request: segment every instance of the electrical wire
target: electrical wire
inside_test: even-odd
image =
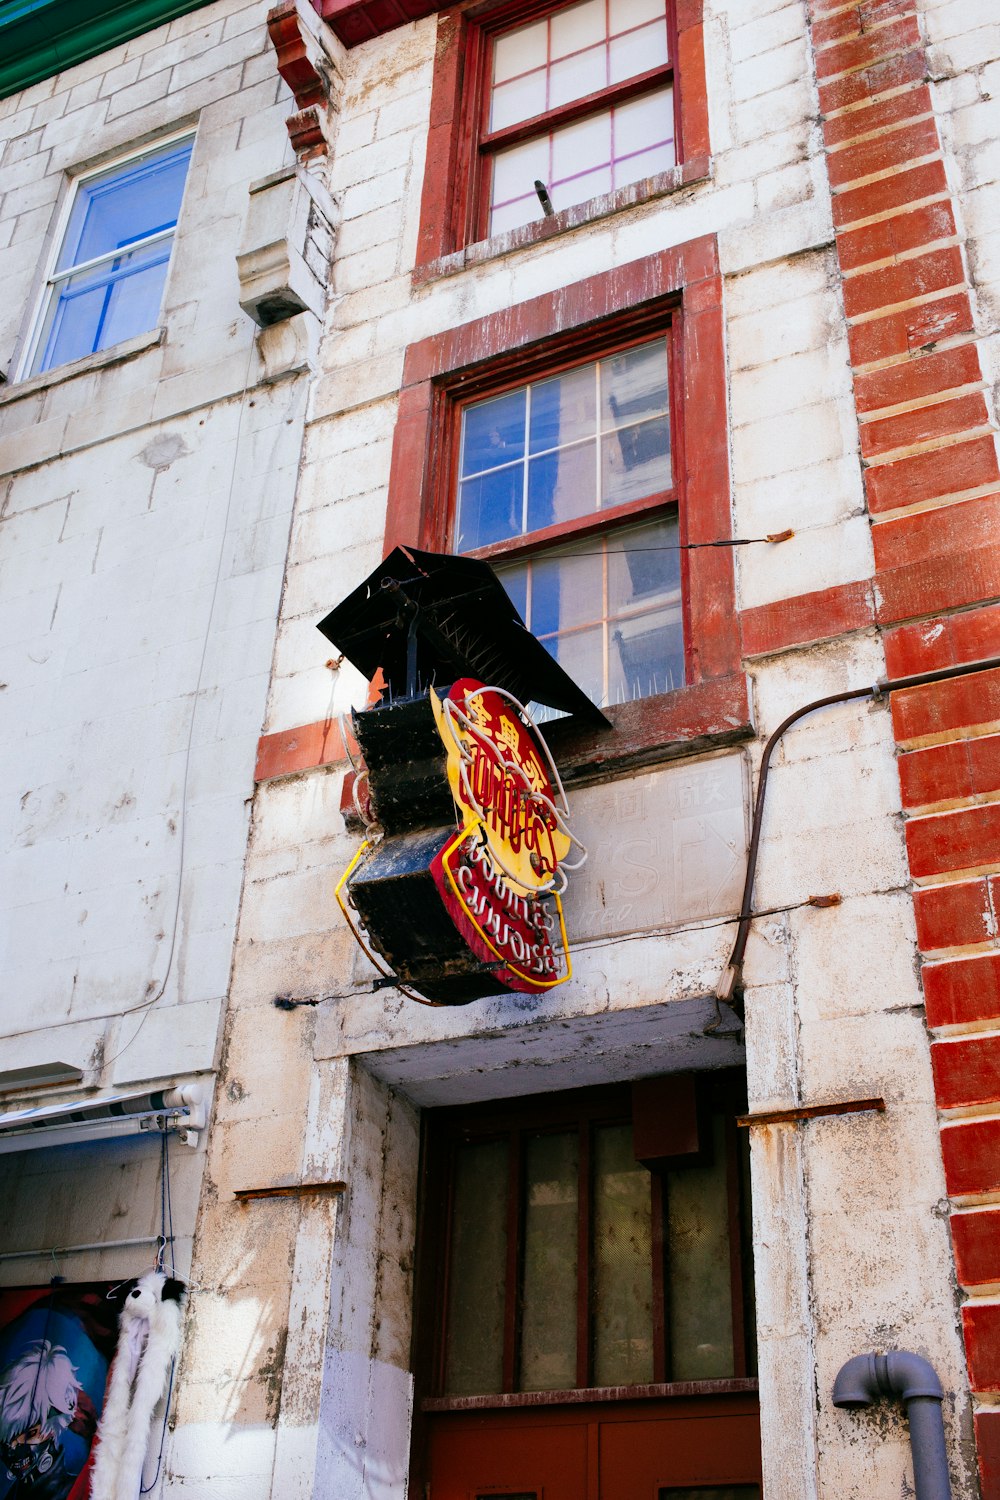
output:
[[[209,611],[200,656],[188,727],[178,820],[179,838],[177,882],[166,968],[160,985],[152,996],[113,1014],[122,1017],[142,1011],[142,1016],[131,1038],[105,1063],[106,1067],[118,1060],[136,1041],[151,1009],[164,995],[172,973],[176,951],[185,871],[188,813],[188,796],[194,737],[208,653],[220,590],[234,496],[244,417],[256,342],[251,340],[238,412],[231,472]]]
[[[169,1131],[165,1127],[161,1133],[161,1225],[155,1267],[157,1271],[163,1271],[164,1252],[167,1244],[173,1245],[174,1236],[169,1165]],[[171,1362],[168,1386],[163,1414],[155,1474],[149,1485],[145,1485],[140,1476],[140,1495],[149,1494],[157,1485],[160,1475],[165,1446],[166,1434],[176,1366],[176,1355]]]
[[[1000,655],[988,658],[893,679],[882,679],[870,686],[849,689],[808,702],[792,712],[778,725],[765,744],[759,770],[742,900],[735,943],[728,962],[716,988],[717,1019],[704,1029],[707,1035],[717,1031],[721,1020],[720,1001],[730,1004],[742,1022],[742,973],[745,952],[754,915],[752,903],[771,757],[777,744],[787,730],[800,719],[822,708],[865,698],[879,700],[895,692],[938,683],[1000,667]]]
[[[745,546],[761,544],[776,544],[790,539],[796,534],[792,531],[785,531],[761,537],[721,539],[694,543],[679,543],[619,549],[605,549],[603,553],[591,552],[570,552],[565,550],[556,542],[552,544],[551,554],[557,558],[589,558],[601,555],[610,556],[627,556],[646,553],[671,552]],[[502,562],[504,555],[497,555],[497,564]],[[486,558],[488,562],[492,565],[494,559]]]

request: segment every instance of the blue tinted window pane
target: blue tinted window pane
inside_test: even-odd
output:
[[[669,418],[659,417],[607,433],[602,440],[602,504],[607,507],[650,496],[670,489],[672,483]]]
[[[125,246],[158,231],[173,228],[178,216],[192,145],[189,141],[150,154],[123,167],[114,169],[80,184],[56,270],[64,270]]]
[[[106,287],[102,284],[71,295],[60,296],[55,303],[47,340],[40,346],[31,374],[85,356],[93,351],[94,330],[99,325],[106,297]]]
[[[154,326],[158,316],[169,257],[166,252],[157,261],[118,280],[112,285],[107,313],[97,347],[103,349],[130,338]]]
[[[678,689],[685,681],[684,646],[677,519],[670,518],[612,530],[602,536],[542,550],[520,563],[500,565],[495,569],[528,626],[590,697],[599,704],[618,703]]]
[[[666,340],[658,340],[609,357],[601,362],[602,408],[602,425],[605,429],[620,426],[650,416],[668,413],[669,405],[668,370]]]
[[[603,634],[601,627],[547,638],[544,643],[549,651],[573,680],[598,705],[608,701],[603,678],[602,648]]]
[[[597,479],[595,457],[595,442],[591,440],[545,454],[528,462],[528,513],[526,530],[530,532],[593,513],[596,507]]]
[[[537,383],[531,388],[530,451],[536,453],[592,435],[596,425],[596,366],[591,364],[567,372],[560,376]]]
[[[170,252],[169,241],[127,254],[64,280],[56,289],[32,373],[72,361],[125,340],[156,326]]]
[[[532,568],[532,609],[531,629],[534,634],[547,639],[559,631],[561,611],[560,605],[561,591],[560,587],[565,567],[554,561],[542,560],[535,562]]]
[[[456,544],[459,549],[486,545],[493,541],[556,527],[606,509],[667,495],[672,487],[668,343],[662,338],[465,407],[463,411]],[[474,516],[465,509],[473,492],[462,482],[513,465],[523,466],[526,503],[520,516],[515,508],[501,525],[496,507]]]
[[[457,550],[464,551],[486,546],[522,532],[523,468],[519,464],[464,481],[460,487]]]
[[[526,625],[528,616],[527,591],[527,572],[525,568],[511,570],[503,574],[501,581],[505,590],[522,620]]]
[[[525,432],[526,388],[479,403],[465,410],[463,424],[461,475],[466,477],[521,458],[524,452]]]

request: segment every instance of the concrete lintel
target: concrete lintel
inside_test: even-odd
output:
[[[503,1098],[643,1077],[675,1071],[729,1067],[743,1063],[745,1050],[737,1036],[704,1036],[703,1027],[716,1016],[714,1001],[706,997],[620,1011],[527,1024],[503,1033],[458,1037],[355,1055],[374,1076],[400,1091],[417,1107],[465,1104],[486,1098]]]

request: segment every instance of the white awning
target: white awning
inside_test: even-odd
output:
[[[194,1137],[188,1144],[197,1144],[196,1132],[205,1126],[205,1115],[200,1089],[193,1085],[171,1086],[161,1089],[101,1096],[55,1105],[40,1105],[0,1114],[0,1154],[98,1140],[163,1128],[187,1131]]]

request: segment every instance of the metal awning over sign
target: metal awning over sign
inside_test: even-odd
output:
[[[610,722],[525,625],[491,566],[482,560],[397,547],[371,575],[320,622],[318,628],[368,680],[381,668],[389,700],[410,697],[435,685],[449,685],[460,677],[473,677],[502,689],[524,703],[533,702],[607,726]]]

